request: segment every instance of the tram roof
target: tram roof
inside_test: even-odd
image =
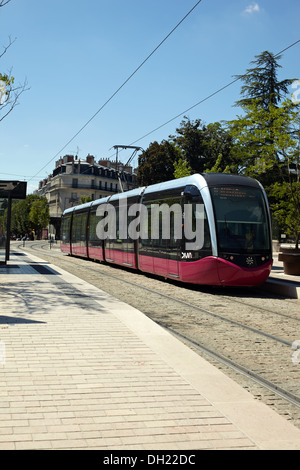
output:
[[[189,176],[151,185],[112,195],[70,208],[65,210],[64,214],[70,213],[76,211],[87,209],[92,206],[111,201],[138,196],[144,193],[145,195],[156,192],[158,193],[164,191],[183,187],[187,185],[195,185],[200,189],[205,187],[225,184],[232,185],[244,185],[258,188],[261,187],[260,183],[255,179],[239,175],[220,173],[204,173],[202,174],[196,174]]]

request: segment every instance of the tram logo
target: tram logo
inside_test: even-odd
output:
[[[246,258],[246,262],[248,266],[252,266],[254,264],[254,260],[253,257],[250,256]]]
[[[136,240],[141,239],[146,240],[149,238],[153,240],[158,240],[162,239],[169,240],[185,240],[185,251],[195,250],[199,250],[203,247],[204,241],[204,204],[184,204],[183,209],[180,203],[175,203],[170,206],[166,203],[160,204],[152,204],[148,206],[138,203],[133,204],[128,206],[126,197],[119,200],[118,208],[111,204],[98,205],[96,215],[101,218],[96,227],[96,234],[98,238],[102,240],[109,239],[127,239]]]

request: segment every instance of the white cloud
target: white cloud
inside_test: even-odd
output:
[[[252,3],[251,5],[247,6],[245,10],[244,9],[244,13],[248,14],[252,14],[256,12],[259,12],[260,11],[260,7],[259,7],[258,3]]]

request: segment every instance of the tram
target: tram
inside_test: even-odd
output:
[[[186,283],[221,286],[256,286],[262,284],[269,276],[272,265],[272,246],[270,213],[267,198],[263,187],[256,179],[236,175],[207,173],[198,174],[113,195],[65,210],[62,217],[61,234],[61,251],[72,255],[128,267],[139,271],[177,280]]]

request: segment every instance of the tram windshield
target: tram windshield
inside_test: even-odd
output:
[[[226,252],[243,253],[260,253],[270,250],[270,239],[268,217],[265,201],[262,192],[258,189],[250,187],[240,186],[231,186],[216,186],[211,188],[211,192],[215,213],[217,235],[219,250]]]

